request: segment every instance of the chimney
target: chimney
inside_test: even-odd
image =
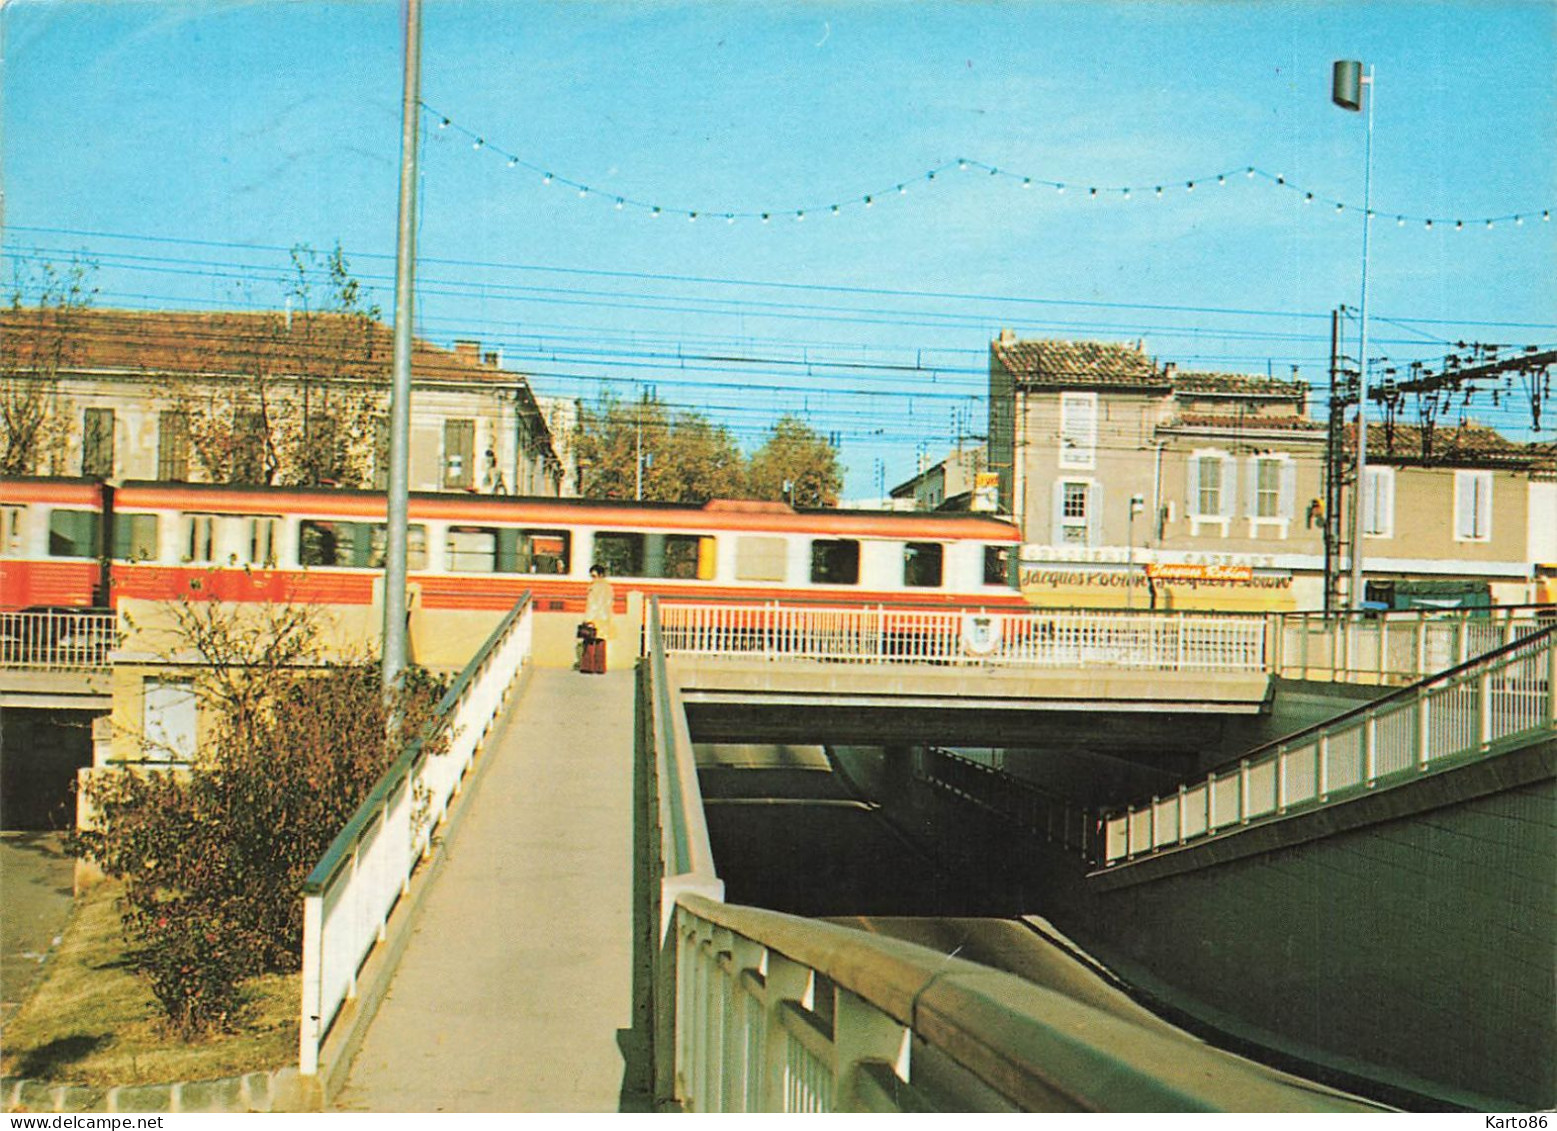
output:
[[[1172,362],[1166,362],[1163,367],[1163,376],[1171,383],[1176,373],[1176,363]]]
[[[480,344],[478,340],[456,339],[453,344],[453,352],[459,359],[474,364],[479,364],[480,356]]]
[[[1016,341],[1016,336],[1014,331],[1008,328],[1001,328],[999,336],[999,343],[1003,346],[1008,346],[1013,345]]]

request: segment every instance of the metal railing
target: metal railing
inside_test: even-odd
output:
[[[915,776],[927,784],[997,816],[1034,837],[1056,843],[1089,859],[1095,832],[1095,815],[1083,806],[996,767],[951,750],[928,746],[915,764]]]
[[[658,856],[659,943],[653,972],[655,1099],[697,1112],[732,1111],[1216,1110],[1225,1108],[1334,1110],[1355,1105],[1317,1091],[1283,1089],[1279,1097],[1251,1069],[1208,1062],[1213,1053],[1140,1028],[1016,977],[917,945],[832,924],[723,902],[679,693],[667,670],[661,604],[651,598],[647,610],[647,654],[640,682],[640,737],[646,746],[651,847]]]
[[[1179,791],[1105,817],[1101,863],[1111,865],[1235,832],[1251,824],[1349,799],[1368,790],[1401,784],[1428,773],[1513,749],[1557,730],[1557,627],[1550,627],[1333,719],[1270,743]]]
[[[666,603],[660,609],[666,651],[686,655],[820,660],[863,663],[922,662],[1057,668],[1102,667],[1170,671],[1244,672],[1266,670],[1267,620],[1261,616],[1050,611],[1010,612],[899,609],[881,606],[828,607],[778,604]]]
[[[834,924],[683,894],[675,918],[676,1097],[685,1109],[699,1112],[982,1111],[1354,1110],[1364,1105],[1320,1090],[1287,1087],[1262,1077],[1253,1066],[1119,1018],[1008,973],[895,939]]]
[[[0,611],[0,667],[58,671],[105,668],[109,652],[117,648],[121,637],[115,611],[106,609]]]
[[[420,861],[431,851],[433,833],[441,824],[478,747],[501,711],[512,684],[531,655],[533,617],[530,596],[527,592],[489,637],[440,702],[427,732],[412,741],[377,783],[304,882],[301,1024],[299,1062],[303,1076],[318,1073],[320,1051],[341,1008],[358,994],[358,974],[373,948],[385,939],[386,925]],[[448,750],[431,755],[425,743],[435,729],[448,731]]]
[[[659,598],[649,598],[645,612],[646,673],[641,670],[639,683],[641,742],[652,774],[649,791],[650,845],[655,857],[652,870],[657,881],[652,897],[658,929],[652,978],[655,986],[654,1001],[655,1094],[668,1100],[675,1096],[676,1000],[664,990],[676,980],[672,929],[677,899],[684,894],[699,894],[722,901],[724,887],[717,874],[703,807],[693,747],[679,691],[668,676],[662,629],[662,610]]]
[[[1321,613],[1276,613],[1272,642],[1272,673],[1295,679],[1380,683],[1409,683],[1462,663],[1533,634],[1557,621],[1557,610],[1550,606],[1503,606],[1490,608],[1325,614]]]

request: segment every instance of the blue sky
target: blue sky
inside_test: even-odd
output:
[[[1329,104],[1330,61],[1358,57],[1376,69],[1369,354],[1434,364],[1458,341],[1557,343],[1557,231],[1539,215],[1557,205],[1557,3],[1461,3],[500,3],[427,0],[423,40],[421,188],[419,333],[436,341],[477,336],[547,392],[594,398],[603,388],[701,409],[753,445],[778,412],[792,411],[839,438],[851,496],[869,495],[983,428],[988,341],[1005,325],[1026,336],[1134,340],[1179,367],[1325,377],[1330,309],[1360,299],[1364,119]],[[4,245],[13,266],[78,254],[95,261],[103,306],[278,305],[285,247],[340,245],[384,309],[390,309],[399,137],[401,14],[396,3],[20,2],[2,8]],[[1506,403],[1466,411],[1511,429],[1529,421]]]

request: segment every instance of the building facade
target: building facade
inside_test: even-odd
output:
[[[954,509],[961,510],[976,509],[974,494],[987,460],[987,452],[983,445],[958,448],[948,453],[945,458],[925,468],[913,477],[890,489],[889,495],[895,506],[918,510]]]
[[[383,489],[388,475],[388,400],[392,354],[391,328],[359,316],[281,312],[21,311],[0,311],[0,332],[10,340],[0,364],[0,400],[14,426],[6,470],[13,474],[81,475],[105,479],[347,486]],[[419,341],[413,346],[409,469],[411,490],[557,496],[565,478],[548,423],[524,375],[504,369],[499,356],[463,339],[447,349]]]
[[[1267,377],[1184,371],[1154,361],[1138,346],[1085,342],[1020,341],[1007,331],[990,346],[990,467],[999,477],[1000,503],[1024,530],[1022,583],[1029,597],[1040,604],[1188,608],[1315,609],[1323,607],[1326,563],[1327,428],[1308,417],[1306,384]],[[1427,436],[1408,426],[1371,429],[1364,499],[1364,575],[1371,599],[1383,603],[1410,591],[1485,595],[1503,604],[1540,599],[1557,547],[1557,461],[1549,447],[1517,443],[1485,427],[1468,424]],[[1347,564],[1349,547],[1331,545],[1330,567]],[[1341,514],[1339,530],[1349,530],[1350,514]]]

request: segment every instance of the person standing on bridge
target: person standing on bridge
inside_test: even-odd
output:
[[[614,634],[613,610],[614,592],[602,565],[596,564],[590,567],[591,583],[587,592],[583,621],[579,627],[578,633],[582,648],[579,666],[580,672],[587,674],[604,674],[606,670],[606,643]]]

